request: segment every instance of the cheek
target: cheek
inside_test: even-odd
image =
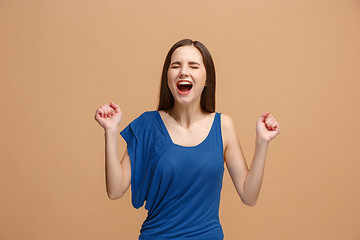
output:
[[[167,83],[170,90],[172,93],[174,90],[174,83],[176,78],[176,74],[175,76],[174,72],[170,71],[168,71],[167,76]]]
[[[173,71],[169,70],[167,74],[168,82],[174,81],[174,80],[176,77],[176,73]]]
[[[199,73],[197,77],[201,82],[205,84],[206,80],[206,71],[204,72]]]

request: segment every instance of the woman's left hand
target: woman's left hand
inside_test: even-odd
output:
[[[271,115],[269,111],[265,111],[267,112],[262,113],[258,120],[257,119],[256,130],[256,137],[261,140],[263,140],[267,142],[269,142],[274,138],[280,133],[280,127],[275,118]]]

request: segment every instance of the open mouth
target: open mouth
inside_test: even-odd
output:
[[[192,88],[192,83],[189,81],[179,81],[177,84],[177,88],[179,93],[184,95],[189,93]]]

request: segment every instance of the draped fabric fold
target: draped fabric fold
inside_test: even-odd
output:
[[[147,217],[141,226],[139,240],[172,240],[176,239],[201,240],[223,240],[223,233],[219,218],[219,205],[224,168],[223,155],[223,147],[221,131],[220,114],[215,114],[211,129],[205,140],[197,146],[189,147],[181,146],[173,143],[158,111],[150,111],[142,114],[128,125],[120,134],[125,139],[131,163],[131,185],[132,203],[135,208],[141,208],[146,200],[145,208],[148,212]]]

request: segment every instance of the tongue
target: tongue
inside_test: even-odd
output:
[[[178,88],[179,89],[181,93],[186,93],[190,91],[192,87],[191,85],[179,85]]]

